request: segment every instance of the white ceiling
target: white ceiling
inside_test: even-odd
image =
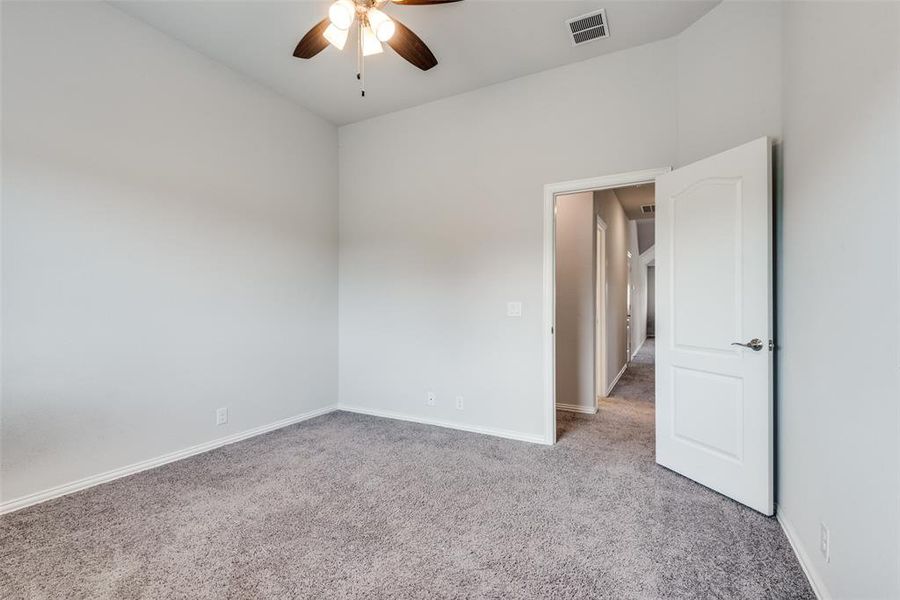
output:
[[[652,183],[616,188],[615,193],[628,219],[635,220],[653,218],[653,215],[647,215],[641,212],[641,206],[649,204],[655,204],[655,184]]]
[[[719,0],[606,1],[600,0],[472,0],[437,6],[388,6],[385,10],[411,28],[430,46],[440,64],[429,72],[421,72],[387,48],[383,54],[366,58],[367,96],[361,99],[355,75],[355,46],[349,42],[342,52],[330,47],[309,61],[292,57],[294,47],[307,30],[327,15],[328,1],[311,0],[284,2],[240,0],[113,1],[118,7],[210,57],[258,81],[337,124],[346,124],[566,64],[673,36],[708,12]],[[609,38],[573,48],[564,21],[599,8],[606,9],[611,34]]]

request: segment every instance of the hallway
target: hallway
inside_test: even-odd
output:
[[[655,382],[654,372],[655,362],[655,342],[654,338],[648,338],[642,345],[628,366],[625,372],[612,391],[612,397],[621,399],[655,403],[655,392],[654,388]]]

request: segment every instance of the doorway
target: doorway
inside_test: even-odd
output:
[[[654,267],[653,329],[655,342],[655,462],[767,515],[773,514],[774,407],[772,394],[774,337],[772,329],[772,141],[764,137],[672,171],[662,169],[545,186],[544,239],[544,341],[547,444],[556,442],[556,342],[553,331],[557,322],[555,249],[557,200],[562,194],[585,191],[601,191],[655,181],[658,206],[655,210],[658,255],[637,261],[638,251],[631,251],[631,283],[622,298],[623,305],[639,306],[647,301],[633,285]],[[634,340],[642,321],[631,321],[623,348],[641,348]],[[607,294],[607,318],[613,318],[612,294]],[[607,282],[611,281],[609,247],[606,255]],[[608,360],[613,354],[613,345],[607,345]],[[608,323],[607,334],[615,329]]]
[[[563,411],[587,414],[597,414],[603,402],[624,379],[629,380],[629,368],[646,339],[647,277],[643,269],[653,252],[654,231],[652,209],[655,202],[655,183],[642,183],[629,186],[558,195],[556,199],[556,408]],[[651,367],[649,377],[643,368],[639,397],[619,396],[653,402],[653,375]]]
[[[547,396],[552,399],[547,416],[546,444],[556,443],[556,409],[595,414],[599,401],[608,395],[625,372],[633,350],[637,349],[636,335],[639,329],[629,324],[629,298],[643,306],[647,291],[636,283],[635,271],[639,265],[635,228],[624,215],[624,210],[613,192],[616,188],[643,186],[653,186],[656,177],[670,169],[662,168],[545,186],[545,199],[549,217],[545,221],[545,291],[544,317],[547,327],[545,337],[545,363],[551,375],[545,381]]]

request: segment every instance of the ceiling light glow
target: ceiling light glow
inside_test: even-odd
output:
[[[337,0],[329,9],[329,18],[333,26],[341,30],[348,30],[354,20],[356,11],[355,6],[350,0]]]
[[[370,27],[367,26],[363,28],[363,56],[368,56],[382,53],[383,49],[382,45]]]
[[[367,13],[367,17],[369,25],[374,32],[378,40],[382,42],[387,42],[394,35],[396,28],[395,22],[382,11],[375,8],[370,8]]]

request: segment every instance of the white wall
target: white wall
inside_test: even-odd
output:
[[[542,277],[542,187],[548,183],[670,165],[706,156],[762,135],[780,135],[780,6],[753,3],[754,8],[728,2],[713,9],[699,22],[675,38],[573,64],[340,128],[340,403],[354,407],[531,437],[544,437],[541,301]],[[506,302],[523,301],[523,318],[506,318]],[[427,408],[424,397],[430,389],[438,394],[438,405]],[[453,400],[459,394],[466,398],[465,412],[456,411]],[[747,74],[735,77],[735,65]]]
[[[678,137],[677,164],[684,165],[766,135],[779,139],[781,132],[781,42],[781,3],[773,1],[743,1],[726,0],[689,27],[676,38],[678,90]]]
[[[556,403],[580,407],[586,410],[592,410],[596,407],[595,392],[594,316],[595,312],[595,234],[594,201],[592,192],[557,196],[556,261]]]
[[[3,165],[2,286],[3,291],[2,500],[8,500],[336,403],[337,137],[334,127],[103,3],[66,3],[3,3]],[[215,427],[214,410],[229,407],[229,424]]]
[[[795,533],[795,538],[825,598],[900,598],[900,341],[898,270],[898,228],[900,207],[900,3],[849,3],[832,4],[824,11],[819,3],[791,3],[785,7],[784,174],[779,246],[782,258],[779,270],[780,336],[778,406],[778,511]],[[826,564],[818,548],[820,521],[830,528],[831,562]]]
[[[540,73],[341,128],[340,397],[342,404],[544,438],[542,317],[542,193],[546,183],[672,164],[675,146],[675,78],[673,42],[666,41]],[[523,317],[506,318],[507,301],[523,301]],[[429,389],[437,392],[438,406],[427,407],[424,396]],[[466,397],[465,411],[454,409],[454,396]]]

